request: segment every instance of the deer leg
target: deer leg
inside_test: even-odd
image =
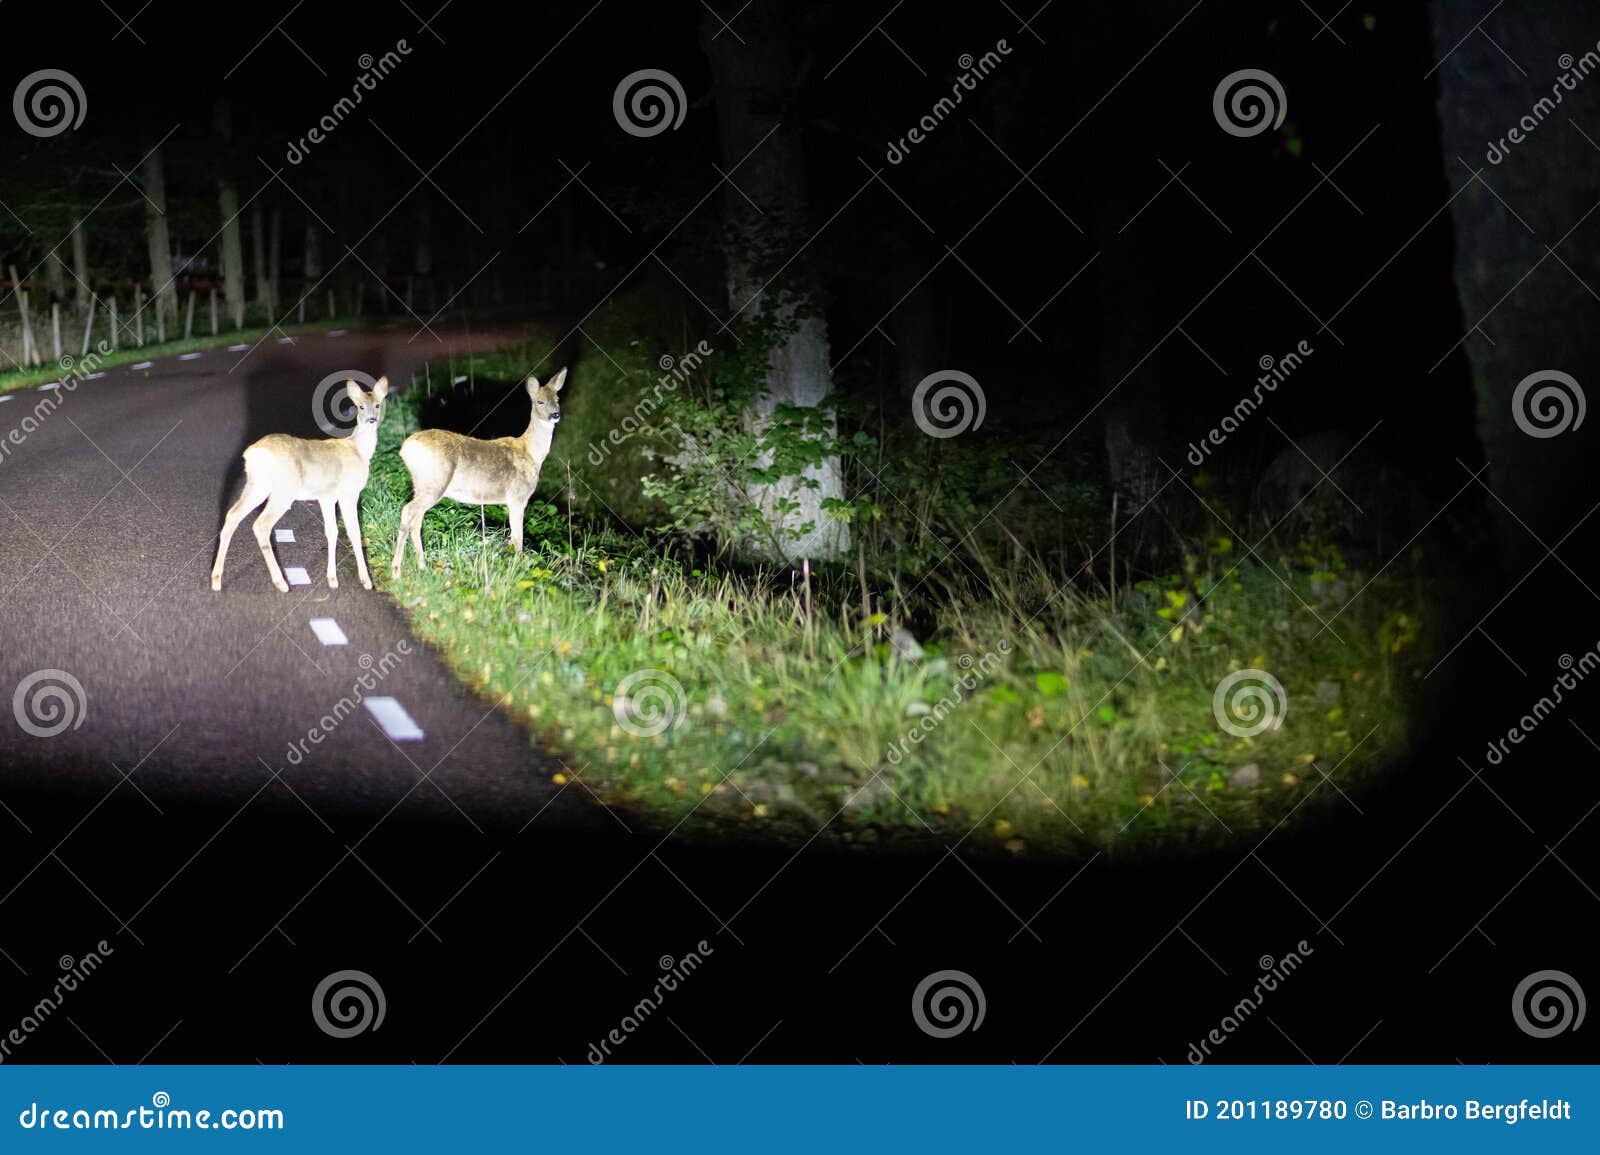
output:
[[[327,580],[330,589],[338,589],[338,584],[336,565],[336,549],[338,537],[338,525],[335,513],[335,501],[329,497],[319,501],[323,518],[328,553],[327,566]]]
[[[225,559],[232,536],[246,515],[264,500],[267,495],[266,487],[252,482],[247,475],[241,495],[227,513],[219,537],[219,545],[211,576],[212,590],[220,590]]]
[[[271,537],[273,528],[287,511],[292,503],[292,497],[275,495],[268,496],[266,507],[253,524],[253,530],[268,569],[273,585],[281,592],[288,592],[289,586],[275,557],[272,547]]]
[[[508,501],[507,510],[510,527],[511,542],[514,554],[520,555],[523,551],[524,529],[524,518],[527,501],[525,497],[522,501]]]
[[[411,537],[416,549],[419,570],[424,568],[420,537],[420,525],[429,505],[419,496],[414,496],[412,500],[406,503],[401,510],[400,523],[391,570],[392,578],[399,580],[402,571],[408,534]]]
[[[426,572],[426,563],[422,537],[422,530],[426,512],[436,503],[437,499],[431,502],[425,503],[418,499],[413,503],[416,507],[410,526],[410,539],[413,547],[417,568],[421,572]]]
[[[360,531],[358,505],[359,495],[339,498],[339,506],[351,546],[356,558],[358,573],[362,586],[369,590],[374,587],[366,564]]]

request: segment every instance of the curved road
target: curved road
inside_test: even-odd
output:
[[[39,670],[63,671],[83,686],[71,729],[45,740],[10,723],[0,727],[0,753],[11,788],[32,775],[103,791],[108,760],[144,790],[186,785],[220,802],[256,793],[274,770],[314,809],[355,807],[383,812],[415,784],[405,804],[458,809],[474,823],[525,822],[557,793],[535,762],[526,734],[466,691],[410,633],[403,614],[385,593],[361,588],[346,539],[339,542],[340,589],[325,585],[325,537],[316,503],[297,503],[278,525],[295,539],[275,545],[282,567],[303,566],[312,581],[281,595],[272,589],[246,522],[234,539],[221,594],[207,586],[221,514],[238,489],[240,449],[268,431],[319,437],[309,400],[317,381],[338,370],[361,370],[403,386],[424,361],[504,340],[497,334],[416,339],[398,329],[337,335],[318,332],[232,351],[219,347],[185,359],[167,357],[146,368],[119,367],[58,393],[59,407],[26,422],[48,391],[21,389],[0,404],[0,438],[19,431],[0,459],[0,687],[9,710],[16,687]],[[337,719],[359,696],[358,683],[369,665],[382,682],[370,693],[394,698],[426,736],[393,742],[363,708]],[[349,642],[325,647],[309,623],[332,618]]]

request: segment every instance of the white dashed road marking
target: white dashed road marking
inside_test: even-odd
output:
[[[422,739],[425,735],[404,708],[393,697],[366,697],[364,704],[387,736],[393,741],[413,741]]]
[[[283,571],[290,586],[302,586],[311,584],[311,580],[306,569],[302,567],[288,567]]]
[[[348,639],[334,618],[312,618],[309,623],[311,628],[318,639],[324,646],[342,646],[348,644]]]
[[[57,381],[58,382],[51,382],[39,385],[37,388],[40,390],[58,390],[62,387],[61,382]]]
[[[153,367],[153,362],[148,361],[131,365],[132,370],[144,370]]]
[[[292,529],[280,528],[274,531],[275,537],[275,541],[279,543],[294,543],[296,540],[295,533]]]
[[[228,346],[228,351],[241,351],[250,348],[249,344],[236,344]]]
[[[192,352],[179,355],[179,360],[187,361],[197,359],[203,355],[199,352]]]

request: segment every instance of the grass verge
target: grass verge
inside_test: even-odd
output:
[[[819,571],[809,591],[792,575],[716,564],[608,521],[580,523],[551,500],[563,486],[554,454],[527,517],[525,554],[511,555],[503,512],[441,503],[425,522],[429,567],[390,583],[387,565],[410,482],[395,450],[417,423],[422,396],[402,393],[381,435],[363,510],[374,571],[463,680],[531,728],[536,744],[563,760],[557,783],[630,808],[665,827],[806,841],[816,835],[859,845],[925,837],[1019,855],[1198,846],[1258,838],[1265,829],[1324,811],[1405,748],[1408,688],[1425,668],[1420,589],[1405,558],[1374,577],[1347,566],[1337,550],[1299,541],[1246,560],[1226,536],[1195,543],[1184,570],[1108,593],[1070,581],[1037,556],[985,557],[979,547],[921,597],[901,591],[899,606],[914,607],[922,638],[861,607],[857,574]],[[584,396],[629,396],[656,371],[646,348],[583,357],[563,408],[581,409]],[[453,363],[453,374],[514,383],[536,364],[555,365],[537,343]],[[556,442],[574,435],[570,416]]]
[[[92,354],[81,358],[75,353],[70,354],[71,364],[64,366],[53,361],[39,367],[0,373],[0,393],[60,380],[81,368],[81,363],[93,360],[94,371],[233,344],[254,343],[275,332],[290,335],[354,326],[360,323],[355,317],[297,325],[237,330],[214,336],[209,335]]]

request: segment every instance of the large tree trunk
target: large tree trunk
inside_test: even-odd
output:
[[[1578,223],[1592,210],[1600,179],[1600,152],[1588,138],[1600,123],[1600,76],[1578,77],[1558,64],[1563,53],[1579,53],[1596,66],[1594,10],[1588,5],[1509,0],[1492,11],[1479,35],[1473,32],[1482,14],[1455,0],[1436,0],[1433,11],[1443,157],[1451,189],[1467,186],[1451,202],[1456,235],[1455,278],[1463,310],[1464,347],[1476,396],[1479,433],[1489,465],[1487,480],[1498,500],[1488,500],[1508,550],[1544,555],[1519,518],[1553,546],[1588,508],[1594,495],[1578,481],[1593,456],[1593,423],[1574,429],[1586,390],[1600,382],[1600,327],[1590,287],[1600,283],[1600,250],[1593,242],[1599,222]],[[1531,375],[1568,374],[1577,385],[1546,377],[1521,389]]]
[[[806,183],[801,138],[786,108],[793,96],[797,72],[785,23],[787,8],[776,0],[752,0],[740,21],[740,36],[714,36],[721,23],[708,17],[702,24],[702,41],[713,70],[724,169],[737,165],[739,191],[728,189],[725,198],[727,281],[731,306],[740,321],[758,317],[773,320],[784,335],[768,353],[764,387],[758,394],[751,417],[758,429],[778,405],[819,406],[833,389],[826,324],[804,257],[795,259],[808,234]],[[798,507],[775,526],[776,548],[786,560],[839,558],[849,549],[849,526],[824,516],[822,502],[844,496],[840,462],[836,456],[807,471],[810,488],[788,480],[760,489],[755,496],[769,512],[781,501],[793,501]]]
[[[154,301],[158,316],[166,319],[169,329],[174,329],[178,310],[177,293],[173,271],[165,185],[163,152],[159,147],[147,157],[144,166],[144,188],[146,199],[147,235],[150,266],[155,296]]]
[[[91,293],[84,224],[82,220],[74,221],[71,236],[71,246],[73,270],[75,275],[74,294],[75,305],[80,310],[88,308]]]

